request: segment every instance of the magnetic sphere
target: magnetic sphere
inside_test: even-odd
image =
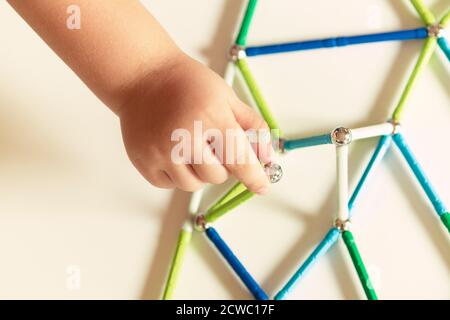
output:
[[[269,163],[264,166],[264,169],[271,183],[276,183],[281,180],[281,179],[283,175],[283,171],[280,165],[275,163]]]

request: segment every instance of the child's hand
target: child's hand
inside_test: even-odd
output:
[[[117,112],[120,117],[124,142],[130,159],[138,170],[149,182],[158,187],[167,188],[177,187],[186,191],[193,191],[199,189],[206,183],[221,184],[228,178],[228,173],[233,174],[247,186],[250,191],[261,194],[267,191],[269,184],[268,179],[261,166],[253,149],[257,149],[260,160],[264,163],[270,162],[271,145],[260,148],[251,147],[244,131],[251,129],[268,129],[264,120],[252,109],[240,101],[230,87],[217,75],[209,69],[185,55],[180,53],[138,81],[135,88],[130,91],[130,96]],[[176,164],[171,157],[172,151],[177,142],[171,140],[172,133],[179,128],[188,129],[192,138],[192,156],[188,164]],[[211,128],[220,130],[225,138],[224,145],[224,155],[221,162],[213,153],[206,140],[196,138],[194,134],[194,121],[201,121],[203,131]],[[225,157],[226,146],[232,143],[238,143],[238,139],[246,149],[241,153],[235,152],[231,159]],[[194,152],[201,152],[205,161],[200,164],[194,164]],[[226,139],[226,129],[235,129],[238,137]]]
[[[131,160],[144,177],[154,185],[167,188],[177,187],[190,191],[198,189],[206,182],[219,183],[225,181],[229,172],[233,174],[253,192],[264,193],[269,183],[249,144],[243,130],[267,128],[265,122],[251,109],[242,103],[224,81],[210,70],[183,54],[166,32],[138,0],[77,0],[75,6],[72,0],[41,0],[37,1],[7,0],[19,13],[77,74],[96,95],[120,117],[126,149]],[[238,129],[239,138],[224,140],[226,146],[236,140],[243,142],[247,149],[228,159],[223,167],[204,140],[194,138],[196,151],[203,149],[207,164],[175,164],[171,158],[172,147],[177,143],[170,141],[174,130],[184,128],[192,133],[195,120],[201,121],[203,129],[215,128],[223,132],[227,129]],[[269,153],[258,150],[262,163],[269,162]],[[68,28],[71,18],[79,21],[78,28]],[[68,9],[74,6],[79,8],[73,12]]]

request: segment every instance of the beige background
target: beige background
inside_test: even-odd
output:
[[[183,220],[189,195],[182,192],[162,191],[147,184],[137,173],[128,161],[122,145],[118,121],[2,0],[0,6],[0,227],[0,298],[108,298],[119,299],[158,298],[180,226]],[[250,62],[259,83],[286,133],[294,137],[322,133],[338,125],[353,127],[383,122],[392,109],[418,55],[421,41],[405,43],[388,43],[257,58]],[[380,298],[450,298],[450,256],[448,235],[397,151],[393,149],[377,170],[355,207],[354,233]],[[325,146],[292,153],[280,160],[286,175],[269,196],[251,201],[217,223],[217,227],[242,261],[270,295],[274,295],[329,228],[335,211],[334,166],[333,148]],[[249,44],[415,28],[422,25],[408,1],[390,0],[305,1],[287,0],[265,0],[258,7],[249,37]],[[431,180],[445,202],[450,206],[448,132],[450,121],[449,65],[439,51],[422,75],[406,111],[404,120],[405,134]],[[243,0],[146,1],[145,2],[185,51],[222,73]],[[203,236],[196,236],[186,258],[176,297],[193,299],[208,298],[251,298]],[[345,249],[341,242],[313,268],[294,293],[293,298],[359,299],[364,297]],[[352,144],[350,184],[353,189],[376,140]],[[445,10],[448,0],[425,1],[440,16]],[[78,274],[81,280],[79,288],[73,286]]]

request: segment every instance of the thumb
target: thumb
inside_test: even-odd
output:
[[[247,134],[254,151],[260,161],[265,164],[271,162],[274,152],[271,141],[271,133],[267,124],[257,111],[237,99],[238,101],[232,106],[232,110],[235,117],[236,121]]]

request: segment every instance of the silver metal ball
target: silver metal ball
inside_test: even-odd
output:
[[[234,45],[230,48],[229,53],[229,57],[232,61],[236,62],[237,60],[242,59],[246,57],[246,55],[244,47],[238,45]]]
[[[431,37],[435,38],[439,38],[444,36],[444,28],[439,24],[436,24],[428,26],[428,36]]]
[[[279,164],[273,163],[269,163],[264,166],[264,170],[269,179],[272,184],[280,181],[283,175],[283,171],[281,166]]]
[[[343,127],[339,127],[335,129],[334,129],[331,135],[332,142],[336,145],[341,146],[350,144],[352,141],[352,133],[350,129],[348,128]]]
[[[203,214],[199,214],[194,217],[193,226],[194,224],[194,229],[199,232],[203,232],[206,230],[207,226],[207,222],[204,215]]]
[[[390,121],[389,119],[389,124],[390,122],[393,126],[392,136],[393,135],[394,135],[400,132],[401,126],[400,122],[397,120],[391,119]]]
[[[351,226],[351,221],[349,220],[341,221],[343,220],[337,219],[335,221],[335,226],[340,232],[349,231]]]

